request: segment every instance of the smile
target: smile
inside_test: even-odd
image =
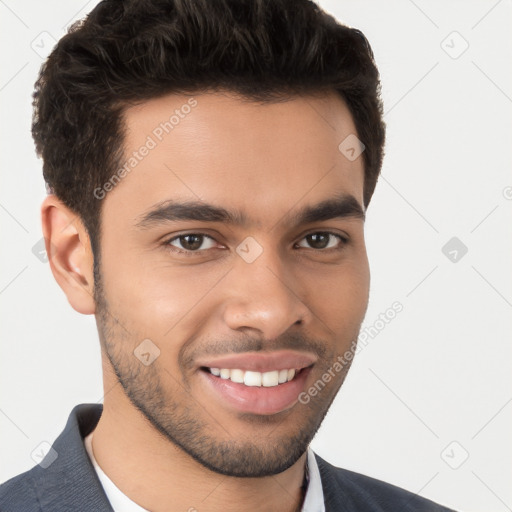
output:
[[[283,369],[264,372],[252,371],[245,371],[241,369],[217,368],[206,368],[211,374],[222,379],[229,380],[235,383],[243,384],[250,387],[274,387],[288,382],[294,379],[300,370],[292,369]]]

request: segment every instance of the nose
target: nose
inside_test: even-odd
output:
[[[304,326],[308,323],[311,316],[311,311],[301,298],[303,294],[300,282],[290,269],[286,269],[278,255],[271,251],[266,249],[256,261],[248,263],[240,258],[236,261],[233,269],[229,274],[229,282],[224,282],[229,296],[224,303],[224,321],[227,326],[234,330],[247,332],[256,331],[258,336],[267,339],[275,339],[296,324]]]

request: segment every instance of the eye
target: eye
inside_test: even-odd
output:
[[[171,238],[163,243],[174,252],[187,256],[198,254],[206,251],[215,247],[216,241],[210,236],[203,233],[185,233]],[[348,243],[348,238],[337,233],[329,232],[314,232],[304,236],[297,246],[324,252],[339,251]],[[302,241],[306,241],[308,245],[304,246]]]
[[[315,232],[307,235],[301,239],[306,241],[310,246],[305,248],[310,248],[318,250],[341,250],[348,243],[348,239],[339,234],[330,232]],[[299,247],[305,247],[299,243]]]
[[[187,233],[172,238],[166,241],[164,245],[172,247],[172,250],[181,253],[194,253],[201,252],[214,247],[215,245],[215,240],[211,237],[205,234],[197,233]]]

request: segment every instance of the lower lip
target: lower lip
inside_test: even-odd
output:
[[[293,380],[273,387],[255,387],[248,386],[215,376],[207,371],[199,371],[200,375],[206,380],[206,383],[221,400],[229,406],[240,412],[250,413],[262,415],[272,415],[286,410],[294,406],[298,401],[299,394],[304,390],[305,382],[312,367],[302,369]]]

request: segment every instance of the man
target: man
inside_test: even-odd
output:
[[[448,510],[441,506],[386,483],[329,465],[308,448],[349,369],[368,302],[369,271],[364,239],[364,218],[380,172],[385,137],[378,74],[368,42],[359,31],[340,25],[309,0],[148,0],[118,1],[104,1],[62,38],[42,69],[35,91],[33,133],[50,193],[42,205],[42,224],[52,272],[75,311],[95,315],[103,355],[104,405],[81,404],[72,411],[66,427],[40,465],[0,486],[0,511],[273,511]]]

